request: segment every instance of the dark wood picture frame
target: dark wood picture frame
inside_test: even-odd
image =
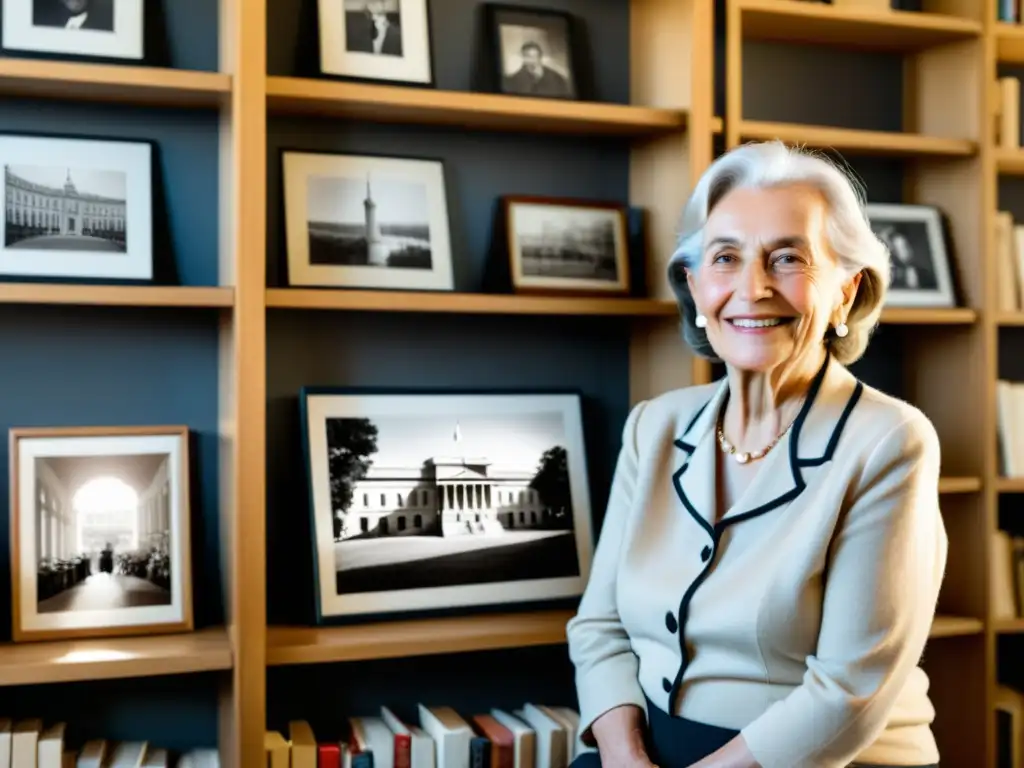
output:
[[[485,21],[490,43],[491,66],[494,80],[493,87],[496,92],[506,95],[534,98],[545,98],[575,101],[582,100],[579,72],[580,64],[578,22],[572,14],[558,10],[519,6],[501,3],[486,3],[484,7]],[[538,91],[529,93],[510,88],[508,84],[508,74],[504,65],[504,48],[501,32],[503,14],[527,18],[533,17],[540,21],[555,21],[564,26],[566,47],[564,64],[568,71],[567,76],[546,66],[545,78],[553,74],[559,79],[567,79],[566,92],[561,93]],[[532,42],[540,48],[542,65],[544,60],[543,46],[536,40],[527,40],[523,43]]]
[[[527,195],[506,195],[501,198],[501,203],[510,281],[513,292],[523,294],[598,296],[628,297],[631,291],[629,226],[627,205],[611,201]],[[600,265],[591,263],[589,277],[584,264],[579,264],[576,270],[567,262],[565,272],[578,272],[579,276],[568,274],[530,277],[524,273],[519,234],[516,228],[515,211],[519,206],[560,208],[579,211],[602,212],[608,215],[613,229],[614,267],[604,266],[603,275]],[[557,265],[551,263],[550,268],[554,274]],[[614,273],[610,279],[607,275],[609,269]]]

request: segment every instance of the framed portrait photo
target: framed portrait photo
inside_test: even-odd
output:
[[[607,202],[523,196],[502,197],[512,287],[518,293],[577,293],[595,295],[628,295],[630,290],[627,217],[625,205]]]
[[[573,20],[570,15],[559,11],[495,4],[486,4],[487,23],[493,43],[494,64],[499,92],[511,95],[575,100],[579,98],[576,70],[576,51],[574,45]]]
[[[300,398],[310,486],[317,621],[322,623],[515,605],[578,598],[587,582],[593,550],[589,489],[579,395],[568,393],[511,394],[358,392],[308,388]]]
[[[30,641],[74,637],[127,635],[191,630],[193,626],[191,589],[188,436],[187,427],[131,427],[29,428],[10,430],[10,525],[14,641]]]
[[[886,245],[890,254],[892,277],[886,301],[888,307],[956,307],[956,298],[947,239],[940,209],[933,206],[908,204],[867,204],[865,208],[872,230]]]
[[[2,15],[2,48],[6,50],[54,54],[62,57],[140,60],[144,59],[144,0],[0,0]]]
[[[153,243],[153,145],[148,142],[0,134],[0,164],[4,179],[0,224],[0,277],[67,279],[153,280],[154,270]]]
[[[286,151],[282,155],[289,286],[305,286],[421,290],[453,290],[454,281],[443,163],[437,160],[326,153]]]
[[[343,77],[355,80],[378,81],[397,84],[433,86],[432,56],[428,0],[318,0],[318,19],[320,54],[320,69],[323,74]]]

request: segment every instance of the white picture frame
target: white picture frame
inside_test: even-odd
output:
[[[320,70],[322,74],[383,83],[432,86],[434,82],[428,0],[318,0]]]
[[[7,50],[66,55],[72,57],[79,57],[141,61],[144,57],[144,0],[0,0],[2,4],[2,39],[0,47]],[[76,12],[79,3],[86,10]]]
[[[288,282],[289,286],[448,291],[455,289],[443,162],[436,160],[285,150],[282,156]]]
[[[868,203],[865,208],[872,230],[886,245],[890,253],[892,276],[885,303],[888,307],[918,307],[951,308],[957,305],[950,255],[941,212],[937,207],[929,205],[907,204]]]
[[[154,147],[151,142],[32,135],[0,134],[0,172],[5,180],[0,193],[0,276],[34,278],[149,281],[154,278],[153,217],[153,169]]]
[[[573,393],[380,393],[308,388],[301,392],[302,429],[307,452],[317,623],[329,623],[480,608],[576,599],[584,592],[595,548],[580,397]],[[332,489],[329,447],[350,440],[365,447],[363,419],[373,425],[371,465],[361,477],[345,476],[351,502],[345,510],[343,491]],[[510,547],[505,557],[461,559],[473,549]],[[424,557],[423,547],[429,548],[430,568],[417,571],[417,561]],[[537,562],[543,562],[549,573],[534,575]],[[544,485],[536,481],[546,472]]]
[[[75,637],[116,636],[189,631],[193,629],[188,428],[183,426],[87,427],[17,428],[10,430],[10,515],[13,639],[18,642]]]

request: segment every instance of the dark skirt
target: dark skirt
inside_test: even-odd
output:
[[[649,726],[645,738],[649,759],[659,768],[687,768],[721,748],[738,735],[739,731],[705,724],[679,717],[669,716],[648,699],[647,704]],[[598,753],[594,751],[579,755],[571,764],[571,768],[601,768],[601,761]],[[873,766],[854,764],[849,768],[887,768],[883,766]],[[938,768],[938,764],[916,768]]]

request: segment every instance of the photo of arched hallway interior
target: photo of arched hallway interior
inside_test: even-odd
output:
[[[36,494],[37,609],[39,613],[105,610],[170,604],[170,512],[169,453],[125,455],[39,457],[35,458]]]

